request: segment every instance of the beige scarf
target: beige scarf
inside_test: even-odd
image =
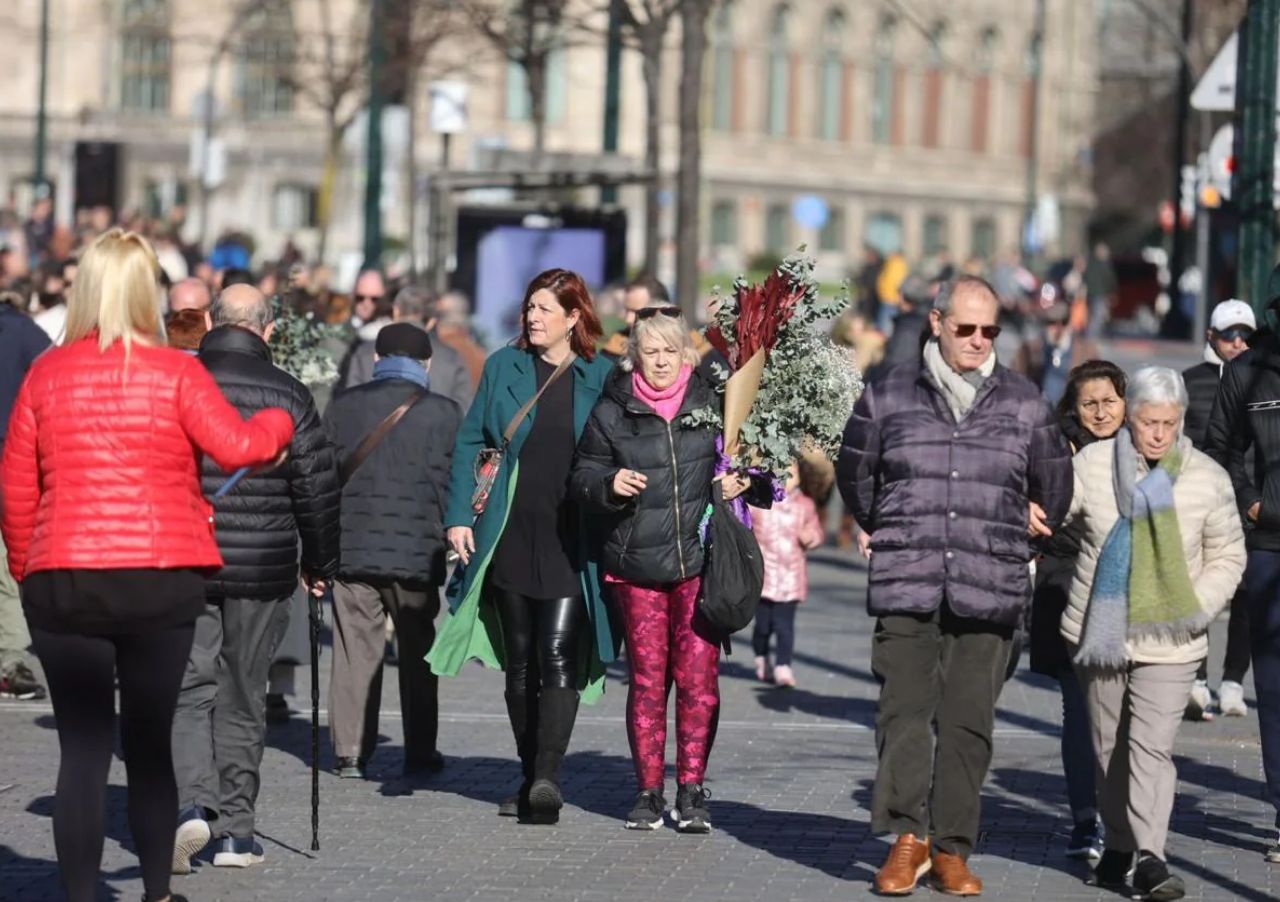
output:
[[[925,366],[958,422],[962,420],[974,403],[978,390],[984,381],[993,373],[996,362],[995,349],[977,370],[962,374],[955,371],[944,361],[936,338],[931,338],[926,344],[923,357]]]

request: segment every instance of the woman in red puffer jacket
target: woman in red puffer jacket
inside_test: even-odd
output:
[[[147,901],[169,900],[169,876],[178,808],[170,748],[172,717],[198,614],[204,606],[203,574],[222,566],[213,534],[211,508],[200,491],[200,457],[203,452],[227,470],[276,461],[293,437],[293,422],[285,410],[267,409],[244,421],[197,359],[165,346],[160,314],[159,268],[154,251],[142,237],[116,229],[100,237],[83,256],[69,307],[64,344],[37,359],[21,388],[9,422],[0,474],[3,491],[3,533],[12,574],[22,585],[22,599],[36,651],[48,679],[62,752],[54,814],[54,831],[62,881],[71,902],[95,899],[102,847],[106,779],[113,749],[114,684],[118,678],[121,698],[120,728],[128,778],[129,818],[141,864]]]

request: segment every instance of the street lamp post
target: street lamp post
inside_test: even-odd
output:
[[[1043,64],[1043,48],[1046,18],[1046,0],[1036,0],[1035,15],[1028,60],[1030,79],[1029,130],[1023,243],[1024,261],[1029,265],[1037,253],[1037,239],[1033,232],[1037,208],[1040,131],[1040,99]]]
[[[376,268],[380,265],[382,250],[381,205],[382,171],[382,137],[381,124],[383,104],[383,72],[385,65],[385,43],[383,39],[383,12],[384,0],[372,0],[369,40],[369,99],[367,107],[366,178],[363,255],[365,268]]]
[[[46,167],[45,163],[47,135],[47,90],[49,31],[49,0],[41,0],[40,21],[38,103],[34,155],[34,188],[39,192],[46,184]]]
[[[1251,0],[1241,25],[1237,66],[1236,117],[1237,121],[1233,197],[1237,199],[1239,220],[1238,296],[1250,303],[1260,315],[1269,303],[1268,278],[1275,262],[1276,232],[1274,176],[1276,122],[1277,42],[1280,38],[1280,0]]]
[[[607,39],[603,150],[607,154],[614,154],[618,151],[621,80],[622,26],[621,0],[611,0],[610,4]],[[616,203],[618,194],[616,186],[610,185],[602,189],[601,202],[607,204]]]

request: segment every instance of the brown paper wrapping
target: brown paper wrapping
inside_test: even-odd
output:
[[[760,349],[730,376],[725,386],[724,399],[724,443],[726,455],[735,460],[740,450],[740,431],[751,410],[759,391],[767,357],[766,349]]]

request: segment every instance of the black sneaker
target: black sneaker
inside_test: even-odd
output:
[[[1133,866],[1134,855],[1130,852],[1123,852],[1107,848],[1103,853],[1092,874],[1085,883],[1089,885],[1112,890],[1122,890],[1127,888],[1127,881]]]
[[[1096,821],[1083,821],[1075,825],[1071,833],[1066,852],[1066,857],[1096,862],[1102,857],[1102,843],[1098,834],[1098,826]]]
[[[657,830],[662,826],[664,818],[665,800],[659,790],[643,790],[638,793],[632,809],[628,815],[625,824],[626,829],[643,830]]]
[[[1133,879],[1134,899],[1145,900],[1156,900],[1156,902],[1169,902],[1183,898],[1187,892],[1181,878],[1171,874],[1165,862],[1154,855],[1144,854],[1139,861],[1134,871]]]
[[[46,690],[35,677],[33,673],[25,663],[19,662],[6,673],[0,676],[0,697],[29,701],[43,700],[46,696]]]
[[[680,832],[704,834],[711,832],[711,820],[707,803],[711,793],[702,784],[684,784],[679,786],[676,804],[676,814],[677,828]]]

